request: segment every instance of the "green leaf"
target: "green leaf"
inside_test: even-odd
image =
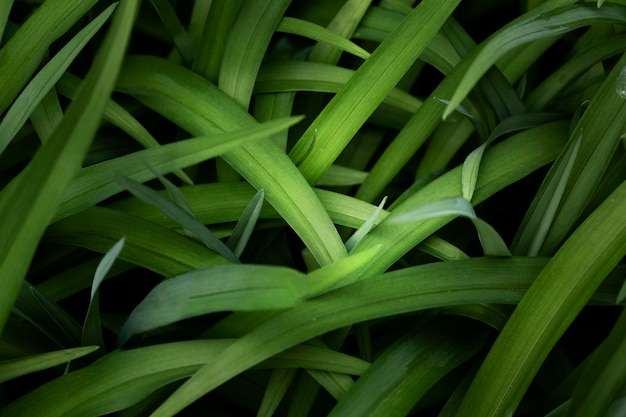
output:
[[[367,51],[349,40],[323,27],[301,19],[297,19],[284,16],[276,30],[278,32],[288,33],[306,37],[319,42],[322,42],[328,45],[352,54],[363,59],[367,59],[370,55]]]
[[[257,75],[271,39],[291,0],[253,0],[242,2],[240,10],[228,36],[220,70],[218,87],[246,109],[248,107]]]
[[[172,38],[176,47],[184,62],[189,63],[191,62],[195,54],[193,42],[187,33],[184,27],[178,18],[174,9],[168,0],[150,0],[153,6],[157,12],[166,30]]]
[[[63,47],[31,80],[11,106],[0,123],[0,155],[6,147],[22,127],[35,108],[43,98],[53,87],[78,54],[112,14],[116,5],[111,5],[87,25],[67,43]]]
[[[299,160],[309,147],[313,132],[317,130],[317,144],[299,167],[305,178],[311,183],[316,183],[327,168],[332,164],[354,135],[406,72],[459,3],[457,0],[435,1],[426,0],[420,3],[394,31],[359,68],[346,84],[323,110],[302,136],[290,153],[292,160]]]
[[[38,242],[51,219],[64,190],[78,170],[98,127],[106,101],[110,94],[123,57],[137,7],[137,1],[126,1],[119,7],[114,15],[111,26],[87,77],[84,88],[76,101],[70,105],[62,122],[49,140],[39,149],[26,168],[0,192],[0,229],[4,231],[0,239],[0,252],[4,254],[0,260],[0,286],[4,289],[0,294],[0,331],[4,328],[9,312],[36,248]],[[49,21],[58,24],[53,17],[60,12],[66,12],[62,7],[50,15],[45,15],[41,28],[49,28]],[[54,40],[55,28],[45,35]],[[27,66],[22,58],[16,64]],[[21,70],[28,78],[28,73],[23,66]],[[19,85],[18,81],[11,79],[12,85]],[[45,8],[41,7],[36,12],[42,12]],[[8,73],[3,69],[1,77]],[[67,2],[68,7],[75,2]],[[0,53],[8,48],[8,43]],[[34,51],[25,48],[27,53]],[[53,5],[57,2],[45,2]]]
[[[220,339],[216,340],[194,340],[156,345],[127,350],[117,350],[107,355],[89,367],[69,373],[35,389],[7,406],[0,408],[0,416],[38,415],[49,417],[71,417],[104,415],[124,409],[136,403],[161,387],[191,375],[201,366],[209,360],[232,345],[234,340]],[[274,356],[259,368],[272,368],[281,367],[296,368],[301,367],[360,375],[368,368],[368,363],[353,357],[326,349],[312,346],[299,346]]]
[[[480,146],[467,156],[463,164],[462,181],[463,197],[471,202],[475,188],[479,172],[480,163],[485,150],[494,140],[505,134],[515,131],[538,126],[558,119],[561,115],[548,113],[539,113],[537,114],[526,114],[511,116],[500,123],[491,133],[484,144]]]
[[[249,311],[283,309],[297,305],[307,291],[307,287],[304,275],[292,269],[257,265],[225,265],[204,269],[191,271],[158,284],[133,311],[124,325],[119,335],[118,343],[122,346],[132,335],[160,327],[184,319],[219,311]]]
[[[376,210],[368,220],[360,227],[355,232],[346,242],[346,249],[349,254],[353,251],[363,238],[366,234],[367,235],[374,226],[386,202],[387,198],[385,196],[379,205]]]
[[[486,341],[487,331],[474,323],[458,320],[442,319],[434,321],[424,329],[411,332],[400,341],[385,350],[359,379],[352,389],[343,397],[328,415],[329,417],[358,416],[402,417],[407,415],[419,400],[439,379],[477,353]],[[440,332],[445,327],[448,331]]]
[[[157,141],[144,126],[119,104],[112,100],[108,100],[103,114],[103,118],[118,127],[145,148],[155,147],[160,145]],[[60,79],[57,85],[57,91],[64,96],[74,100],[83,83],[81,79],[66,71]],[[189,184],[193,183],[189,177],[180,169],[174,172],[180,179]]]
[[[613,401],[617,399],[619,393],[623,388],[626,381],[626,364],[623,359],[626,354],[626,311],[622,312],[610,334],[594,354],[590,362],[581,376],[572,396],[567,412],[566,417],[598,417],[605,416]]]
[[[254,229],[262,208],[265,194],[263,190],[259,190],[247,206],[234,228],[233,231],[226,244],[233,252],[238,259],[240,257]]]
[[[153,108],[192,134],[200,135],[222,130],[229,131],[258,123],[240,105],[200,76],[159,58],[143,56],[127,58],[125,69],[120,75],[118,89],[133,95],[149,107]],[[270,138],[251,144],[247,144],[222,155],[223,159],[236,169],[244,178],[258,190],[264,189],[267,200],[296,232],[321,264],[329,263],[345,256],[345,247],[322,205],[293,163]]]
[[[606,276],[626,254],[626,222],[622,214],[626,208],[626,182],[623,182],[586,220],[565,242],[546,266],[526,294],[503,329],[473,381],[456,416],[460,417],[480,415],[485,417],[508,416],[514,412],[536,373],[552,348],[577,315]]]
[[[98,265],[95,272],[91,290],[89,305],[83,327],[82,338],[82,342],[83,346],[92,345],[99,346],[104,349],[104,339],[102,333],[99,308],[99,288],[101,284],[106,277],[116,259],[124,247],[125,239],[122,238],[107,252]]]
[[[176,391],[153,413],[153,417],[172,416],[206,393],[267,358],[314,337],[344,326],[377,318],[449,305],[473,303],[517,303],[527,287],[545,264],[545,260],[529,258],[483,259],[463,261],[434,263],[403,269],[358,282],[304,302],[297,306],[274,316],[239,339],[228,349],[210,360]]]
[[[4,112],[35,71],[47,52],[50,45],[74,25],[97,1],[93,0],[54,0],[43,2],[29,18],[9,40],[0,51],[0,60],[2,67],[0,74],[0,113]]]
[[[185,229],[191,232],[201,240],[205,245],[233,263],[239,263],[239,261],[232,251],[207,228],[195,218],[195,216],[150,188],[128,178],[119,176],[115,179],[135,196],[145,202],[154,206]]]
[[[179,233],[140,218],[107,208],[94,206],[59,221],[49,227],[46,234],[46,241],[85,248],[105,254],[121,237],[126,236],[125,250],[120,254],[120,259],[148,269],[167,277],[179,274],[194,269],[223,264],[229,261],[202,244],[183,236]]]
[[[42,370],[48,369],[58,365],[61,365],[89,354],[97,350],[99,346],[87,346],[51,352],[10,360],[0,361],[0,382],[4,382],[18,377]]]
[[[268,93],[302,91],[325,92],[337,93],[346,85],[350,83],[355,71],[346,68],[322,63],[303,61],[286,61],[264,65],[261,69],[256,80],[254,93]],[[409,114],[413,113],[422,105],[421,101],[410,94],[398,88],[392,88],[383,99],[384,103]]]
[[[539,193],[541,197],[534,202],[520,228],[520,232],[514,243],[514,251],[518,254],[522,253],[532,256],[538,255],[556,215],[559,206],[562,202],[563,195],[571,175],[573,167],[577,157],[582,139],[582,131],[576,136],[572,136],[561,157],[561,162],[554,163],[553,172],[546,180]]]
[[[443,114],[444,119],[460,104],[484,73],[502,56],[516,47],[535,41],[564,34],[578,28],[600,21],[623,21],[626,17],[624,8],[616,5],[608,5],[602,8],[598,8],[588,4],[579,4],[555,8],[556,4],[570,4],[574,1],[554,1],[543,5],[513,21],[483,43],[479,52],[465,73],[464,78],[451,98]]]
[[[499,235],[489,224],[478,218],[472,206],[468,200],[462,197],[453,197],[432,202],[406,212],[394,217],[391,222],[396,223],[417,222],[423,220],[440,217],[451,216],[462,216],[470,219],[476,227],[485,255],[490,256],[510,256],[510,252],[503,240]]]
[[[104,200],[122,191],[123,187],[115,181],[115,175],[123,175],[135,180],[144,182],[155,178],[154,173],[165,174],[212,158],[239,146],[246,141],[261,140],[272,134],[286,129],[301,120],[298,116],[286,119],[280,119],[272,121],[227,133],[219,133],[190,139],[151,148],[122,156],[81,169],[68,187],[56,215],[55,220],[61,219]]]

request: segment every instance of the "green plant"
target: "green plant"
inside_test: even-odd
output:
[[[476,0],[361,0],[329,1],[246,0],[144,1],[17,0],[0,3],[0,356],[0,416],[135,416],[214,415],[507,417],[512,416],[622,416],[626,406],[625,317],[621,307],[626,296],[626,139],[626,2],[556,0],[498,3]]]

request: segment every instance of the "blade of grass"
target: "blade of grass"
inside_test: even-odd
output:
[[[160,145],[147,129],[119,104],[112,100],[108,100],[103,114],[103,118],[118,127],[145,148],[155,147]],[[74,100],[82,84],[82,80],[68,72],[65,72],[57,85],[57,89],[60,94]],[[194,183],[182,170],[178,170],[173,173],[183,181],[189,184]]]
[[[0,113],[4,112],[34,72],[47,52],[50,45],[63,34],[96,3],[96,0],[54,0],[44,2],[29,18],[9,40],[0,51],[0,60],[2,67],[0,74]]]
[[[293,18],[285,16],[282,19],[276,31],[279,32],[303,36],[308,38],[335,48],[341,51],[345,51],[363,59],[367,59],[371,54],[367,51],[349,40],[339,35],[328,29],[305,20]]]
[[[480,203],[497,191],[522,178],[541,166],[553,161],[562,149],[567,133],[567,122],[553,122],[517,134],[506,140],[488,149],[483,158],[481,171],[472,202],[473,206]],[[432,181],[394,208],[389,215],[369,234],[362,241],[355,253],[383,243],[383,249],[372,263],[367,273],[364,277],[383,272],[406,253],[449,221],[450,217],[425,220],[411,229],[400,223],[393,223],[393,218],[427,203],[449,197],[458,197],[462,195],[461,183],[462,167],[457,167]]]
[[[453,216],[462,216],[470,219],[474,225],[477,231],[486,256],[509,256],[511,255],[506,245],[503,240],[499,235],[489,224],[478,218],[472,206],[468,200],[463,197],[453,197],[435,201],[405,212],[392,218],[389,222],[396,223],[400,223],[417,222],[423,220],[440,217]]]
[[[149,0],[157,12],[166,30],[172,38],[177,50],[185,63],[191,63],[192,60],[195,54],[194,46],[192,41],[184,27],[180,21],[173,7],[169,1],[165,0]]]
[[[541,197],[532,208],[532,217],[529,217],[528,221],[523,222],[524,227],[520,229],[520,233],[519,238],[515,239],[514,246],[516,254],[524,253],[530,256],[537,256],[545,241],[546,236],[552,224],[559,205],[561,204],[565,188],[570,178],[574,163],[577,158],[582,138],[582,131],[575,137],[573,136],[563,152],[562,163],[556,164],[553,169],[554,173],[546,184],[543,192],[541,192]]]
[[[75,417],[89,415],[105,415],[124,409],[136,403],[161,387],[192,375],[200,366],[231,345],[233,340],[219,339],[177,342],[143,347],[135,349],[114,351],[89,367],[67,374],[44,385],[0,409],[0,416],[38,415],[50,417]],[[368,363],[353,357],[326,349],[310,346],[299,346],[274,356],[267,363],[258,365],[260,369],[281,367],[294,368],[301,367],[338,372],[347,372],[359,375],[367,369]]]
[[[510,23],[481,45],[481,49],[465,73],[464,77],[444,111],[443,115],[444,119],[457,107],[484,73],[501,57],[507,52],[518,46],[538,40],[563,34],[578,28],[600,21],[622,21],[626,18],[626,14],[623,7],[609,5],[599,9],[589,4],[579,4],[566,6],[551,10],[554,4],[565,4],[574,2],[547,2],[536,8]]]
[[[291,0],[251,0],[243,3],[238,15],[229,34],[224,53],[222,64],[220,71],[218,87],[237,102],[241,104],[244,108],[248,107],[258,71],[272,36]]]
[[[32,79],[13,103],[0,123],[0,155],[22,127],[35,108],[53,87],[78,54],[108,19],[115,9],[115,5],[111,5],[95,18],[70,40],[61,49]]]
[[[205,245],[233,263],[239,263],[239,261],[230,249],[207,228],[195,218],[195,216],[150,188],[126,177],[117,176],[116,180],[136,197],[147,203],[156,207],[167,216],[199,238]]]
[[[622,215],[626,207],[626,181],[603,203],[597,208],[560,248],[530,288],[503,329],[473,381],[456,416],[460,417],[479,415],[486,417],[512,415],[539,368],[554,345],[587,302],[602,281],[626,253],[626,223]]]
[[[34,108],[30,115],[30,121],[41,142],[44,143],[48,141],[54,131],[61,122],[63,117],[63,111],[55,88],[53,88],[44,96],[38,106]]]
[[[0,295],[0,333],[4,326],[12,304],[40,239],[68,183],[78,170],[98,127],[105,103],[110,94],[123,57],[138,2],[128,1],[122,4],[114,15],[111,26],[88,75],[85,87],[77,100],[69,108],[62,122],[48,142],[41,147],[25,169],[8,185],[0,193],[0,229],[4,231],[0,239],[0,252],[4,254],[0,261],[0,286],[5,289]],[[44,29],[49,25],[41,23]]]
[[[122,237],[126,237],[125,250],[120,254],[120,258],[133,264],[144,267],[166,277],[182,273],[194,269],[223,264],[228,261],[203,245],[166,228],[133,216],[102,207],[94,206],[61,220],[50,226],[46,234],[46,241],[82,247],[99,252],[104,253]]]
[[[123,345],[132,335],[150,330],[188,318],[220,311],[251,311],[283,309],[297,305],[302,299],[308,288],[304,275],[294,270],[282,267],[255,265],[223,265],[210,268],[191,271],[162,282],[153,289],[132,312],[119,333],[118,344]]]
[[[81,347],[51,352],[0,362],[0,382],[3,382],[38,371],[48,369],[60,365],[89,354],[97,350],[99,346],[86,346]]]
[[[412,332],[394,345],[384,351],[359,379],[353,388],[338,403],[328,415],[329,417],[352,416],[357,417],[361,416],[400,417],[406,416],[420,399],[439,379],[477,353],[486,341],[487,331],[475,323],[449,319],[436,320],[424,329]],[[449,331],[441,332],[443,325]]]
[[[0,4],[0,40],[1,42],[9,17],[10,11],[13,5],[13,0],[9,0]]]
[[[82,338],[82,346],[93,345],[103,348],[105,347],[100,318],[99,305],[99,288],[101,284],[106,277],[116,259],[124,247],[125,240],[123,237],[107,252],[98,265],[95,272],[91,289],[90,300],[86,316],[83,327]]]
[[[623,359],[626,354],[626,312],[623,310],[610,334],[594,355],[580,379],[575,389],[567,412],[566,417],[597,417],[604,416],[611,405],[623,388],[626,381],[626,365]]]
[[[54,220],[61,219],[106,199],[123,190],[122,186],[115,181],[114,175],[124,175],[135,180],[144,182],[155,178],[153,172],[164,174],[213,158],[241,145],[247,141],[264,139],[270,135],[284,130],[302,119],[297,117],[288,119],[280,119],[272,121],[227,133],[219,133],[194,138],[151,148],[126,155],[81,169],[66,190]]]
[[[204,79],[185,69],[158,58],[140,57],[129,57],[126,61],[126,66],[120,77],[119,89],[132,94],[149,107],[153,108],[192,134],[205,134],[218,130],[232,130],[257,123],[241,106]],[[222,157],[258,190],[263,188],[267,199],[301,238],[319,262],[325,264],[346,256],[345,248],[326,212],[313,192],[292,162],[270,138],[224,153]]]
[[[204,23],[202,32],[192,67],[192,70],[203,76],[212,83],[217,84],[227,38],[239,10],[240,4],[240,0],[211,0],[209,10]]]
[[[152,417],[173,416],[200,397],[236,375],[265,359],[292,346],[338,328],[378,317],[382,317],[446,305],[464,304],[476,302],[516,303],[526,287],[539,272],[545,261],[537,259],[507,258],[503,259],[474,259],[466,261],[435,263],[400,270],[359,282],[308,301],[273,317],[239,339],[232,346],[210,360],[176,391],[153,413]]]
[[[371,115],[388,93],[408,70],[430,40],[453,11],[459,2],[455,0],[441,1],[427,0],[420,3],[414,10],[359,68],[344,87],[336,95],[304,133],[289,154],[294,161],[303,157],[310,144],[313,132],[317,131],[317,144],[298,167],[305,177],[310,183],[316,183],[326,169],[330,166],[370,115]]]
[[[530,247],[530,240],[539,232],[539,227],[547,227],[541,223],[545,215],[543,205],[548,196],[556,190],[557,185],[567,171],[568,164],[573,163],[571,173],[556,212],[538,252],[544,255],[551,254],[557,249],[560,242],[571,232],[592,199],[594,191],[600,182],[611,161],[612,157],[620,143],[620,137],[626,117],[626,101],[616,93],[622,68],[626,66],[626,54],[618,62],[594,97],[572,133],[571,150],[562,153],[548,174],[522,222],[518,235],[524,234],[526,238],[518,243],[523,244],[520,248]],[[575,138],[581,136],[579,148],[577,155],[572,155],[577,142]],[[525,231],[529,226],[530,230]]]
[[[387,198],[386,196],[381,202],[371,217],[360,227],[355,232],[346,242],[346,248],[349,254],[356,248],[365,235],[367,235],[374,226],[386,202]]]
[[[263,190],[259,190],[247,206],[234,228],[233,231],[226,244],[233,252],[238,259],[240,257],[253,231],[259,217],[264,200],[264,196],[265,194]]]
[[[348,83],[355,72],[349,69],[323,63],[300,61],[285,61],[279,63],[264,65],[257,76],[254,92],[259,93],[267,93],[297,91],[337,92]],[[415,112],[421,105],[421,101],[404,91],[397,88],[392,88],[382,102],[411,114]]]

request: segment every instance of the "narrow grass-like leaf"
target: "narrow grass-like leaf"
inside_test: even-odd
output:
[[[410,211],[405,212],[393,218],[391,222],[396,223],[415,222],[432,218],[450,216],[462,216],[470,219],[476,227],[485,255],[492,256],[510,256],[510,252],[503,240],[499,235],[489,224],[478,218],[472,206],[468,200],[462,197],[453,197],[432,202],[419,207]]]
[[[9,0],[0,4],[0,40],[2,40],[3,35],[5,31],[5,28],[9,18],[10,11],[12,7],[13,3],[13,0]]]
[[[232,251],[208,229],[196,219],[193,215],[170,200],[167,199],[152,189],[126,177],[119,176],[115,179],[129,191],[138,198],[147,203],[153,205],[184,228],[190,231],[202,241],[205,245],[233,263],[239,263],[239,261]]]
[[[155,147],[160,145],[147,129],[126,110],[116,102],[112,100],[108,100],[103,114],[103,118],[118,127],[145,148]],[[64,96],[74,100],[82,84],[82,80],[67,71],[60,79],[57,85],[57,91]],[[193,184],[192,180],[181,170],[177,170],[173,173],[188,184]]]
[[[0,361],[0,382],[4,382],[12,379],[18,377],[66,363],[70,361],[87,355],[97,350],[99,346],[86,346],[58,351],[57,351],[10,360]]]
[[[148,166],[154,176],[160,181],[167,191],[172,201],[181,208],[193,215],[193,211],[183,193],[173,183],[163,176],[157,173]]]
[[[474,323],[447,319],[435,321],[424,329],[408,333],[406,337],[389,348],[376,360],[348,393],[332,410],[328,417],[353,416],[402,417],[407,415],[419,400],[439,379],[477,353],[486,340],[487,332]],[[448,332],[440,332],[443,325]]]
[[[365,14],[370,8],[371,4],[371,0],[348,0],[342,6],[328,25],[327,29],[332,32],[347,39],[351,38],[359,23]],[[318,42],[311,51],[308,58],[312,61],[318,62],[322,62],[330,64],[337,64],[341,56],[342,51],[327,43],[322,43]]]
[[[328,92],[336,93],[348,83],[355,72],[349,69],[323,63],[299,61],[286,61],[263,66],[256,80],[254,91],[258,93],[301,91]],[[421,106],[421,101],[410,94],[398,88],[392,88],[382,102],[400,110],[412,114]]]
[[[50,45],[63,34],[97,2],[96,0],[55,0],[44,2],[29,18],[9,40],[0,51],[0,60],[2,67],[0,74],[0,113],[4,112],[34,72],[47,52]]]
[[[82,342],[83,346],[92,345],[99,346],[104,349],[104,339],[102,333],[99,308],[99,287],[107,275],[124,246],[125,238],[122,238],[106,253],[96,269],[91,289],[90,300],[86,316],[83,327],[82,338]]]
[[[12,310],[17,316],[29,322],[43,334],[55,343],[58,347],[65,348],[74,347],[80,345],[81,331],[80,325],[63,309],[42,294],[28,282],[24,281],[18,295]]]
[[[192,67],[193,70],[215,84],[218,82],[220,67],[229,32],[240,8],[240,0],[215,0],[210,2],[209,10],[205,19],[203,19],[204,24],[200,39],[197,43],[196,55]]]
[[[194,73],[161,59],[145,57],[127,57],[125,70],[121,73],[118,88],[132,94],[149,107],[153,108],[191,133],[199,135],[221,130],[233,130],[257,123],[242,107],[206,80]],[[305,243],[320,264],[326,264],[345,256],[345,247],[323,207],[293,163],[270,138],[224,153],[221,157],[232,166],[257,189],[264,189],[267,199]]]
[[[304,20],[287,17],[283,17],[276,31],[278,32],[289,33],[296,35],[303,36],[316,41],[325,43],[328,45],[352,54],[363,59],[367,59],[371,54],[367,51],[349,40],[323,27]]]
[[[0,416],[39,415],[50,417],[71,417],[104,415],[129,407],[161,387],[191,375],[202,365],[233,344],[233,340],[219,339],[217,340],[196,340],[156,345],[134,349],[114,351],[89,367],[70,373],[34,390],[10,404],[0,409]],[[260,364],[258,368],[307,368],[361,375],[370,364],[356,358],[327,349],[311,346],[299,346],[274,356],[265,364]]]
[[[570,178],[574,163],[577,157],[582,139],[582,131],[577,136],[573,136],[570,143],[565,147],[562,159],[562,163],[555,164],[553,175],[550,176],[543,188],[544,191],[540,193],[541,197],[534,205],[527,218],[523,223],[519,236],[514,243],[514,251],[518,254],[522,253],[532,256],[538,255],[548,233],[564,194],[565,188]]]
[[[516,303],[532,280],[545,264],[544,260],[529,258],[508,258],[504,259],[474,259],[466,261],[435,263],[400,270],[362,281],[305,302],[298,306],[276,315],[241,338],[221,354],[213,358],[186,382],[153,413],[152,417],[173,416],[200,397],[236,375],[283,350],[319,335],[344,326],[376,318],[447,305],[474,303]]]
[[[22,127],[34,109],[44,97],[53,87],[78,54],[103,25],[113,12],[115,5],[111,5],[87,25],[68,42],[64,46],[32,79],[7,111],[0,125],[0,155],[6,147]]]
[[[326,169],[330,166],[370,115],[374,112],[383,99],[408,70],[430,40],[453,11],[459,2],[455,0],[441,1],[427,0],[420,3],[414,10],[359,68],[347,83],[330,102],[302,136],[290,153],[292,160],[299,160],[309,146],[313,132],[318,130],[318,143],[299,167],[305,178],[311,183],[316,183]]]
[[[585,372],[581,376],[572,396],[566,417],[598,417],[605,416],[607,411],[626,382],[626,364],[623,359],[626,354],[626,312],[623,310],[607,339],[600,346],[587,366]]]
[[[346,249],[349,254],[353,251],[360,242],[365,235],[367,235],[374,226],[387,200],[387,197],[384,197],[379,205],[376,210],[370,218],[360,227],[354,233],[346,242]]]
[[[194,46],[192,41],[184,27],[180,21],[172,5],[166,0],[150,0],[153,6],[157,12],[167,32],[172,36],[174,43],[184,62],[190,63],[195,55]]]
[[[274,413],[282,401],[297,373],[298,369],[275,369],[270,377],[261,403],[257,412],[257,417],[272,417]]]
[[[626,56],[622,56],[601,87],[594,96],[574,130],[569,147],[573,149],[576,142],[574,138],[581,136],[579,150],[573,162],[572,170],[553,220],[538,252],[542,254],[552,254],[557,248],[560,242],[571,232],[592,199],[593,193],[609,165],[612,156],[620,143],[620,137],[626,117],[626,101],[615,92],[619,85],[622,68],[626,65]],[[532,203],[520,227],[520,234],[528,226],[535,210],[547,194],[554,192],[554,188],[573,156],[571,150],[561,155],[549,173]],[[535,219],[535,225],[531,225],[531,230],[538,230]],[[523,241],[529,242],[534,232]]]
[[[248,107],[258,71],[273,34],[289,4],[291,0],[254,0],[244,2],[229,34],[220,71],[218,87],[246,109]]]
[[[123,187],[115,181],[114,175],[124,175],[137,181],[144,182],[155,178],[153,172],[164,174],[207,160],[242,145],[245,141],[260,140],[272,134],[282,131],[302,119],[296,117],[288,119],[281,119],[231,132],[198,137],[140,151],[87,167],[80,170],[66,191],[55,218],[57,220],[82,210],[122,191]]]
[[[519,133],[504,141],[489,148],[483,158],[481,172],[471,204],[477,205],[497,191],[517,180],[522,178],[541,166],[554,160],[562,149],[567,135],[567,122],[554,122]],[[404,224],[390,221],[395,217],[428,203],[450,197],[458,197],[462,195],[461,183],[462,167],[457,167],[442,175],[411,195],[402,203],[394,207],[389,216],[365,237],[355,252],[369,249],[384,242],[383,249],[368,271],[367,275],[383,272],[406,253],[449,221],[450,217],[441,217],[423,221],[409,228]]]
[[[538,40],[563,34],[598,21],[618,21],[626,19],[626,13],[623,7],[616,5],[608,5],[602,8],[598,8],[588,4],[577,4],[551,10],[547,9],[558,2],[546,3],[512,22],[483,44],[481,50],[465,73],[465,77],[452,97],[443,114],[445,119],[461,102],[484,73],[501,57],[507,52],[518,46]],[[563,1],[564,4],[573,3]]]
[[[123,57],[132,26],[137,5],[137,1],[126,1],[118,7],[112,21],[111,26],[87,77],[86,84],[79,97],[68,109],[62,122],[48,142],[39,149],[26,168],[0,192],[0,229],[4,231],[0,239],[0,252],[4,254],[0,261],[0,286],[5,290],[0,293],[0,332],[4,326],[14,300],[39,241],[67,185],[78,170],[96,132],[106,101],[110,94]],[[48,19],[56,23],[48,14],[41,28],[49,28]],[[54,15],[65,10],[60,6]],[[16,64],[26,65],[21,59]],[[41,12],[46,8],[40,7],[37,12]],[[66,2],[68,7],[75,2]],[[15,80],[11,80],[14,85],[19,83]],[[90,2],[77,2],[82,5]],[[57,2],[45,2],[52,5]],[[7,50],[8,44],[1,50]],[[8,72],[2,71],[3,77]]]
[[[295,306],[300,302],[307,291],[307,283],[303,274],[288,268],[254,265],[226,265],[205,269],[192,271],[167,280],[156,286],[133,311],[121,330],[118,341],[120,345],[125,343],[132,335],[154,329],[184,319],[219,311],[248,311],[282,309]]]
[[[479,173],[480,163],[486,147],[499,137],[507,133],[537,126],[550,122],[559,118],[559,114],[542,113],[537,114],[528,114],[516,115],[502,121],[492,132],[484,143],[467,156],[463,164],[462,181],[463,197],[471,201]]]
[[[46,236],[46,241],[82,247],[105,254],[121,237],[126,236],[125,250],[120,254],[120,258],[133,264],[141,266],[167,277],[179,274],[194,269],[223,264],[229,261],[203,245],[178,233],[148,221],[107,208],[94,206],[59,221],[49,227]]]
[[[322,176],[318,182],[318,186],[348,186],[361,184],[367,176],[367,172],[361,171],[354,169],[334,164],[332,164]]]
[[[63,110],[59,98],[55,89],[53,88],[44,96],[39,104],[33,110],[30,114],[30,121],[41,142],[44,143],[48,141],[54,131],[61,122],[63,118]]]
[[[606,276],[626,254],[626,223],[622,215],[626,207],[626,181],[586,219],[586,220],[569,238],[542,271],[514,312],[484,361],[461,405],[457,417],[481,415],[485,417],[508,416],[514,412],[536,373],[552,348],[577,315]]]
[[[236,257],[240,257],[253,231],[260,214],[264,199],[265,194],[263,190],[259,190],[250,202],[242,214],[226,244],[233,252]]]
[[[338,400],[345,396],[345,395],[351,388],[354,384],[354,380],[348,375],[338,374],[328,372],[311,370],[307,370],[307,373],[323,388],[335,399]]]
[[[572,58],[557,69],[529,94],[525,102],[529,111],[538,111],[544,108],[560,92],[574,80],[596,63],[616,55],[624,52],[626,41],[626,35],[622,33],[607,37],[603,37],[575,55]]]

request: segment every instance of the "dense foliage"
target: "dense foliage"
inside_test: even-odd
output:
[[[299,416],[579,417],[626,416],[626,315],[621,311],[626,292],[626,1],[294,0],[5,0],[0,5],[0,416]]]

